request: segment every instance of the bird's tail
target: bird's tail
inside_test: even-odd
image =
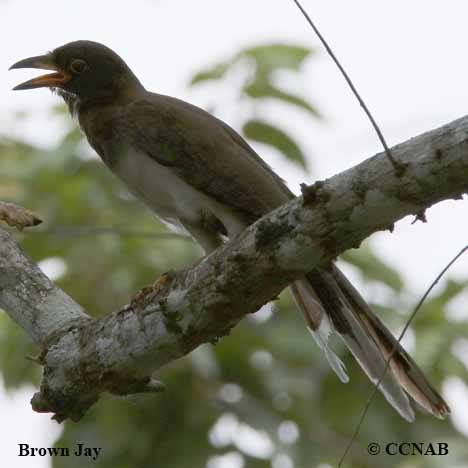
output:
[[[423,408],[438,418],[444,418],[450,411],[449,407],[427,380],[417,365],[373,312],[356,290],[338,268],[333,265],[329,270],[309,273],[303,278],[293,283],[291,289],[295,301],[307,320],[308,326],[319,346],[324,352],[331,366],[342,382],[349,380],[343,363],[328,345],[328,337],[332,331],[338,334],[372,382],[376,384],[383,372],[388,358],[395,346],[396,350],[386,374],[379,387],[389,403],[408,421],[414,421],[414,413],[408,399],[407,394]]]

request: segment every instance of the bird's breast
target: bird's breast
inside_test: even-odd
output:
[[[186,182],[171,168],[162,165],[146,154],[135,149],[128,149],[113,159],[115,162],[110,168],[127,186],[130,190],[160,217],[165,221],[173,225],[196,224],[201,223],[204,216],[211,214],[220,220],[232,234],[236,234],[245,228],[244,223],[237,219],[232,210],[228,207],[220,204],[214,199],[193,187]]]
[[[139,151],[129,149],[118,157],[116,163],[112,169],[134,194],[148,205],[159,216],[167,220],[183,218],[192,221],[196,219],[200,206],[199,196],[196,190],[192,188],[170,169],[160,164],[150,157]]]

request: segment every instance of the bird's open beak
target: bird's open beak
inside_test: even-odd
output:
[[[70,76],[59,69],[48,54],[29,58],[19,61],[10,67],[10,69],[31,68],[35,68],[55,71],[55,73],[45,74],[22,83],[14,87],[13,90],[24,90],[45,87],[62,87],[69,80]]]

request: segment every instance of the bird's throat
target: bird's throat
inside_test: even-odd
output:
[[[67,106],[72,117],[76,117],[79,112],[81,102],[78,96],[63,89],[59,88],[50,88],[53,93],[61,97],[64,101]]]

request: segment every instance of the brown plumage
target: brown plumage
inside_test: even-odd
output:
[[[79,119],[80,124],[90,143],[108,167],[143,201],[163,220],[188,231],[207,253],[217,248],[226,237],[233,238],[251,223],[293,197],[286,185],[255,152],[242,137],[226,124],[200,108],[174,98],[148,92],[121,58],[105,46],[90,41],[77,41],[58,48],[46,55],[20,61],[11,68],[31,67],[53,69],[55,73],[31,80],[14,89],[48,87],[56,89]],[[343,363],[328,346],[328,333],[337,332],[373,383],[379,379],[393,346],[398,347],[391,365],[380,387],[385,397],[405,419],[412,421],[414,416],[407,393],[422,407],[437,417],[444,417],[449,411],[449,407],[429,383],[415,363],[398,343],[336,266],[331,264],[327,270],[310,272],[290,286],[294,299],[305,317],[309,328],[337,375],[344,383],[348,380]]]

